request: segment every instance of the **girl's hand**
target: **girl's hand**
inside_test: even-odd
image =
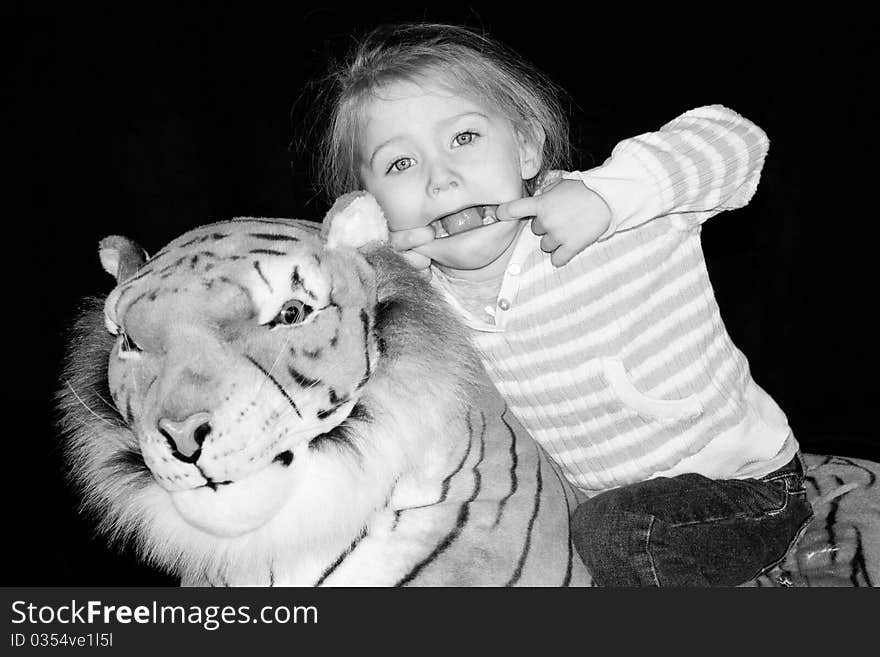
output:
[[[551,254],[551,263],[558,268],[567,264],[572,258],[598,239],[607,230],[611,220],[611,211],[601,196],[589,189],[579,180],[561,180],[539,195],[515,200],[498,206],[496,217],[501,220],[516,220],[532,216],[531,230],[535,235],[542,236],[540,244],[542,250]]]
[[[390,232],[390,242],[393,249],[401,254],[408,263],[423,274],[428,273],[431,262],[430,258],[415,251],[413,249],[424,246],[434,240],[434,229],[427,226]]]

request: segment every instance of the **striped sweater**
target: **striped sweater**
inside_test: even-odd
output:
[[[722,322],[705,265],[700,240],[701,222],[721,211],[746,205],[756,190],[769,142],[763,130],[721,105],[690,110],[655,132],[622,141],[603,165],[590,171],[566,174],[601,195],[613,212],[607,233],[562,268],[554,268],[532,231],[521,228],[494,305],[478,316],[462,300],[470,291],[435,267],[433,280],[474,330],[473,339],[494,382],[522,423],[560,464],[573,484],[590,493],[658,476],[697,472],[713,478],[761,477],[788,462],[798,447],[780,407],[751,379],[747,360],[732,342]]]

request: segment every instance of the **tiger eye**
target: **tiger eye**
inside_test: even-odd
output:
[[[286,302],[279,313],[278,318],[279,323],[287,324],[288,325],[296,323],[305,317],[305,306],[301,301],[295,300]]]

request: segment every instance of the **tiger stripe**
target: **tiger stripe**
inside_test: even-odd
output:
[[[805,454],[804,458],[806,466],[805,480],[808,497],[813,507],[815,518],[781,564],[747,585],[753,586],[832,586],[875,587],[880,585],[880,487],[878,483],[880,464],[861,459],[835,456],[824,456]]]
[[[422,571],[434,563],[453,543],[461,534],[470,514],[470,503],[476,499],[480,491],[481,478],[479,468],[484,456],[485,451],[484,436],[481,429],[479,440],[479,455],[470,472],[473,478],[473,490],[470,496],[464,502],[460,504],[454,526],[439,542],[432,551],[417,564],[402,578],[397,582],[395,586],[404,586],[415,580]],[[474,437],[473,427],[469,416],[467,423],[469,438],[468,449],[462,462],[455,472],[464,472],[463,465],[473,447]],[[448,492],[448,487],[451,482],[453,475],[449,475],[444,482],[446,488],[443,493],[444,497]],[[483,431],[486,426],[483,422]]]
[[[500,501],[495,521],[492,526],[497,526],[499,523],[508,499],[516,493],[518,487],[517,466],[518,466],[516,433],[511,426],[506,416],[509,411],[506,407],[505,413],[502,417],[502,421],[507,429],[510,441],[509,449],[510,457],[510,468],[509,472],[510,490]]]
[[[249,233],[249,236],[257,239],[269,241],[281,241],[296,242],[301,241],[299,237],[291,235],[274,233]]]
[[[271,292],[273,291],[273,287],[266,277],[262,270],[258,261],[254,261],[253,266],[259,277],[269,290]]]
[[[534,525],[540,509],[542,486],[541,470],[542,464],[539,463],[536,472],[536,493],[534,496],[534,506],[532,514],[529,518],[525,534],[525,541],[513,575],[504,586],[512,586],[519,581],[522,576],[525,563],[529,553]]]
[[[278,390],[287,401],[298,416],[303,417],[297,405],[286,390],[277,380],[254,359],[250,355],[245,355],[245,359],[252,363],[252,365],[260,371]]]

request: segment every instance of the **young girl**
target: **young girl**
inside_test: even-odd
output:
[[[519,419],[590,498],[572,515],[574,542],[599,585],[736,585],[779,562],[810,519],[797,443],[780,408],[751,378],[747,362],[726,333],[709,281],[700,244],[701,223],[716,213],[746,205],[756,188],[769,141],[758,127],[720,105],[691,110],[655,132],[621,142],[603,165],[590,171],[560,174],[567,157],[567,127],[552,85],[501,45],[465,28],[417,23],[372,32],[330,78],[333,98],[323,164],[326,186],[332,197],[361,187],[375,195],[385,211],[394,244],[417,267],[426,269],[469,327],[491,377]]]

